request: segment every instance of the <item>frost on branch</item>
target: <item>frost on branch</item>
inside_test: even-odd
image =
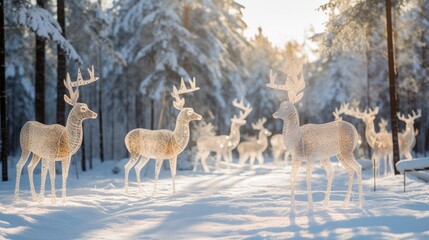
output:
[[[24,26],[28,27],[35,32],[38,36],[54,42],[60,45],[70,59],[80,62],[82,62],[82,60],[72,45],[61,35],[62,31],[60,26],[56,20],[52,16],[48,11],[40,7],[25,3],[18,3],[16,17],[16,22]]]

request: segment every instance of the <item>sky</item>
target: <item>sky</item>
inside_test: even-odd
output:
[[[236,0],[246,8],[243,10],[244,20],[248,25],[248,29],[244,32],[247,37],[253,37],[257,32],[258,27],[261,26],[264,34],[268,37],[273,44],[279,47],[283,46],[285,42],[292,40],[296,40],[300,42],[304,41],[305,31],[309,30],[310,26],[313,26],[316,32],[322,32],[324,29],[324,24],[327,20],[328,16],[322,11],[317,10],[321,4],[328,3],[328,0]]]

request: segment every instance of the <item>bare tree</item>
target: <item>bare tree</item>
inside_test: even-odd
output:
[[[393,150],[393,154],[394,166],[395,174],[400,174],[396,168],[396,164],[399,160],[398,132],[398,119],[396,114],[397,110],[397,98],[396,89],[395,68],[394,57],[393,53],[394,53],[393,45],[392,22],[391,10],[392,8],[391,4],[391,0],[386,0],[386,22],[387,32],[388,56],[389,78],[390,102],[390,111],[392,131]]]
[[[0,3],[1,7],[0,8],[0,25],[2,29],[0,32],[0,69],[0,98],[1,120],[1,138],[2,144],[1,151],[2,173],[2,181],[8,181],[8,169],[7,165],[8,157],[8,121],[6,108],[7,104],[6,92],[5,57],[5,34],[4,11],[4,0],[1,0]]]

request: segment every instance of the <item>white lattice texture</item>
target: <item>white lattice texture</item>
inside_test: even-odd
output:
[[[276,89],[288,91],[289,101],[282,102],[278,111],[273,114],[273,118],[278,118],[284,120],[283,133],[283,139],[286,149],[291,151],[293,163],[291,177],[291,202],[292,210],[295,211],[295,191],[294,184],[299,167],[302,161],[307,162],[306,171],[307,175],[306,177],[309,209],[313,210],[313,203],[311,187],[311,178],[313,166],[315,161],[320,160],[327,174],[328,180],[324,203],[326,207],[329,202],[332,182],[333,178],[333,168],[329,160],[331,156],[336,156],[343,166],[349,175],[348,190],[343,205],[349,204],[355,172],[357,174],[359,189],[359,205],[363,206],[362,176],[361,171],[361,167],[354,157],[353,152],[357,144],[358,136],[356,129],[352,124],[340,120],[324,124],[308,124],[300,126],[298,113],[294,105],[297,102],[303,97],[303,92],[305,84],[302,72],[302,61],[298,60],[292,60],[286,64],[284,69],[283,74],[287,76],[283,86],[276,84],[276,74],[270,74],[270,81],[266,86]]]
[[[130,159],[124,167],[125,169],[125,190],[128,191],[128,181],[130,168],[131,169],[134,165],[136,174],[139,191],[141,190],[141,185],[140,174],[141,170],[151,158],[156,161],[155,170],[155,181],[153,195],[156,191],[157,182],[162,164],[164,159],[168,159],[170,163],[170,168],[173,186],[173,192],[175,192],[175,179],[176,173],[177,157],[187,146],[190,136],[189,123],[194,120],[201,120],[202,118],[200,114],[195,113],[192,108],[184,108],[185,100],[186,99],[180,98],[180,94],[190,93],[197,90],[195,79],[189,83],[191,87],[188,90],[182,78],[180,90],[173,87],[172,95],[175,99],[173,106],[180,111],[177,118],[174,131],[166,130],[150,130],[141,128],[130,131],[125,138],[125,144],[127,149],[130,154]]]
[[[15,198],[19,200],[19,188],[22,169],[31,153],[33,154],[32,160],[28,166],[28,170],[31,192],[33,200],[37,199],[33,179],[33,171],[41,159],[42,161],[41,184],[39,200],[43,202],[47,172],[49,169],[51,184],[51,198],[52,202],[56,202],[55,187],[55,161],[62,161],[62,197],[64,202],[66,197],[66,183],[70,164],[71,156],[78,151],[81,145],[83,137],[83,131],[82,124],[84,119],[95,119],[98,115],[89,109],[85,103],[77,103],[79,95],[78,87],[97,81],[99,78],[94,76],[94,69],[92,66],[92,71],[88,70],[90,77],[87,81],[83,79],[79,69],[78,74],[77,81],[71,82],[69,73],[64,83],[69,92],[70,96],[64,95],[64,100],[69,104],[73,106],[68,116],[66,126],[58,125],[60,124],[47,125],[34,121],[30,121],[24,124],[21,130],[20,137],[20,141],[22,152],[21,157],[16,166],[17,171],[16,176]],[[78,88],[73,91],[73,87]]]
[[[261,118],[256,124],[252,124],[253,129],[259,130],[258,137],[256,140],[246,141],[239,144],[237,148],[239,155],[239,164],[242,165],[249,159],[251,168],[253,168],[255,160],[258,160],[259,165],[264,165],[264,160],[263,153],[266,149],[268,145],[268,138],[272,133],[262,126],[266,122],[266,118]]]
[[[250,105],[244,106],[242,99],[239,103],[236,98],[233,102],[233,105],[241,110],[238,119],[235,115],[231,120],[231,126],[229,135],[212,136],[206,136],[200,137],[197,141],[197,153],[195,158],[194,167],[195,172],[200,161],[205,172],[209,172],[210,170],[207,165],[206,160],[212,151],[216,153],[216,159],[215,168],[218,169],[220,168],[220,163],[222,156],[225,161],[227,165],[227,169],[230,169],[230,164],[232,161],[232,150],[236,148],[240,141],[240,127],[246,124],[246,117],[251,113],[252,109]]]

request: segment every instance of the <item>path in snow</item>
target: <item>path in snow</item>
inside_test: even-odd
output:
[[[363,237],[375,239],[408,238],[429,239],[429,201],[427,184],[409,179],[406,194],[402,192],[402,176],[391,176],[378,179],[378,192],[372,192],[372,179],[370,170],[364,172],[365,207],[361,209],[357,207],[358,203],[357,184],[354,184],[350,207],[340,208],[346,192],[347,176],[342,167],[336,167],[330,205],[328,209],[322,209],[322,202],[326,185],[325,173],[319,165],[315,167],[312,183],[316,211],[308,213],[307,196],[305,180],[305,166],[301,167],[297,184],[297,212],[293,217],[290,213],[289,178],[290,167],[280,169],[270,165],[257,168],[252,171],[247,168],[208,174],[199,172],[179,171],[176,182],[177,194],[171,195],[171,181],[168,171],[163,171],[158,187],[158,195],[151,197],[153,185],[153,170],[149,170],[148,176],[142,179],[143,193],[137,193],[134,170],[130,174],[130,193],[126,194],[123,189],[123,171],[115,176],[111,170],[116,162],[108,161],[81,175],[77,181],[71,169],[68,185],[68,198],[66,203],[51,204],[49,197],[50,187],[46,192],[46,198],[43,204],[31,201],[27,173],[21,177],[21,200],[13,203],[14,180],[0,184],[0,238],[14,239],[182,239],[221,238],[225,239],[262,238],[343,238]],[[61,178],[57,176],[56,183],[57,188],[61,187]],[[40,182],[40,175],[35,174],[36,187]],[[57,189],[57,196],[61,195],[60,189]]]

